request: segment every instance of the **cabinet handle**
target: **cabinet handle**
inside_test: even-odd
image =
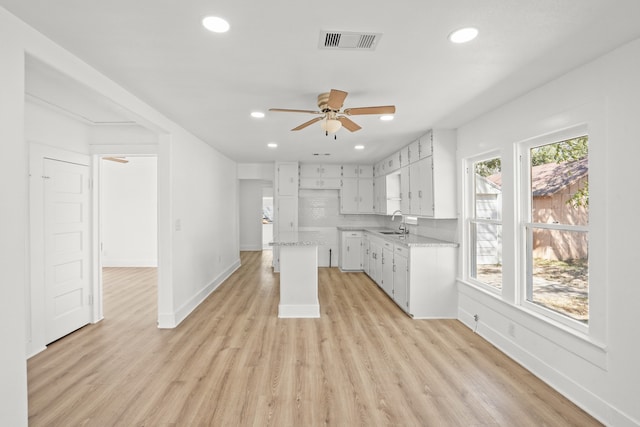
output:
[[[413,198],[412,197],[412,193],[413,192],[409,191],[408,196],[409,199]]]
[[[347,252],[351,251],[350,250],[350,248],[348,245],[347,247]]]
[[[394,272],[396,272],[396,266],[394,263],[392,270]]]
[[[419,198],[422,198],[422,190],[419,190]]]

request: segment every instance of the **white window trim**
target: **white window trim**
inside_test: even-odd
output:
[[[531,207],[530,187],[531,188],[529,169],[530,163],[530,152],[531,148],[568,140],[589,134],[587,124],[582,124],[576,126],[539,136],[517,143],[518,162],[516,175],[519,182],[516,200],[520,199],[519,208],[517,214],[518,232],[516,238],[516,249],[519,253],[517,270],[518,276],[517,303],[525,310],[535,315],[542,320],[567,328],[588,338],[592,321],[590,309],[589,323],[585,324],[572,318],[527,300],[529,263],[532,258],[532,249],[529,244],[532,240],[530,235],[532,226],[539,228],[555,229],[590,232],[589,226],[580,226],[530,223]],[[589,306],[591,307],[592,292],[590,288],[589,293]],[[589,239],[589,253],[591,253],[591,239]]]
[[[502,297],[502,291],[504,287],[504,275],[499,289],[476,279],[470,275],[472,242],[471,231],[471,222],[491,224],[496,224],[504,227],[504,217],[500,220],[481,219],[475,218],[475,190],[474,167],[475,163],[496,158],[504,159],[500,150],[485,153],[464,159],[465,176],[464,179],[464,221],[463,226],[464,234],[463,275],[463,279],[468,283],[492,294],[498,297]],[[502,210],[505,210],[503,205]]]

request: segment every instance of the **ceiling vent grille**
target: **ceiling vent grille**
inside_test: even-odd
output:
[[[382,35],[381,33],[363,33],[347,32],[325,31],[320,32],[319,48],[324,49],[344,49],[367,50],[374,50]]]

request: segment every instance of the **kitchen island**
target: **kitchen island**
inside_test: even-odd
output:
[[[320,318],[320,312],[318,294],[318,246],[325,243],[320,241],[318,233],[308,232],[288,232],[281,233],[277,240],[269,244],[278,247],[280,262],[280,300],[278,308],[278,318]]]

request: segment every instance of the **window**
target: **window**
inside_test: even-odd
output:
[[[469,260],[468,277],[474,281],[493,290],[502,290],[502,184],[501,161],[499,156],[472,162],[468,170],[470,179],[469,186],[473,200],[469,204],[471,212],[469,212]]]
[[[523,304],[548,316],[566,323],[567,319],[587,325],[589,318],[588,228],[589,218],[588,175],[588,137],[585,135],[549,143],[534,142],[527,144],[522,151],[522,186],[524,205],[522,227],[524,250],[525,274]]]

